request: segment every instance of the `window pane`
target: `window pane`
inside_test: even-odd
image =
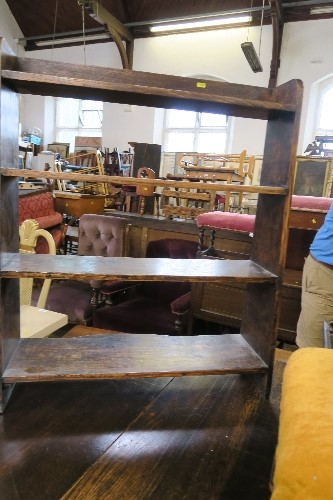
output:
[[[104,102],[100,101],[70,99],[66,98],[58,98],[56,101],[56,140],[59,142],[70,142],[70,151],[73,152],[75,143],[75,137],[80,135],[85,136],[102,137],[103,106]]]
[[[330,88],[323,96],[319,124],[319,128],[329,130],[333,130],[333,88]]]
[[[80,102],[82,103],[81,106],[82,110],[103,110],[103,102],[101,101],[83,100]]]
[[[200,153],[221,153],[225,152],[226,146],[226,133],[220,133],[198,133],[198,140],[197,151]],[[181,150],[176,150],[179,151]]]
[[[80,125],[84,127],[95,128],[101,128],[102,126],[103,111],[90,110],[84,110],[80,115]]]
[[[171,132],[167,135],[167,143],[165,146],[165,152],[176,152],[178,151],[193,152],[194,135],[193,133]]]
[[[226,126],[227,124],[227,116],[225,115],[214,114],[208,113],[200,113],[200,124],[201,126],[210,127],[219,127]]]
[[[177,110],[169,110],[168,113],[168,125],[166,125],[170,128],[184,128],[193,127],[195,126],[196,112],[191,111]]]
[[[62,98],[57,100],[57,127],[78,127],[79,111],[79,100],[73,99]]]

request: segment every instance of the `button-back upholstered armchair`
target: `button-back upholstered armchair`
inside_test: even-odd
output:
[[[123,256],[126,252],[125,247],[127,220],[119,217],[90,214],[86,214],[81,216],[79,224],[78,251],[78,255],[93,256],[104,256],[112,257]],[[96,280],[87,281],[73,280],[59,281],[53,280],[49,292],[46,304],[46,309],[67,314],[70,323],[91,324],[93,307],[98,304],[98,293],[101,282]]]
[[[105,281],[101,286],[101,291],[107,298],[105,305],[94,310],[93,317],[93,326],[106,329],[131,333],[151,333],[175,335],[184,334],[190,309],[190,293],[191,287],[190,283],[170,282],[144,282],[140,283],[126,282],[119,283]],[[146,257],[175,258],[196,258],[199,243],[187,240],[166,238],[149,242],[147,246]]]

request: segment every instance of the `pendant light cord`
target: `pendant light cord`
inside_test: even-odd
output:
[[[58,4],[58,0],[56,0],[55,10],[54,19],[53,31],[52,46],[51,60],[53,60],[54,50],[55,39],[56,27],[57,20]]]
[[[85,10],[83,2],[81,5],[82,7],[82,25],[83,39],[83,43],[84,61],[85,66],[86,64],[86,41],[85,24]]]
[[[85,21],[85,0],[77,0],[79,6],[81,6],[82,16],[82,28],[83,44],[84,62],[85,66],[86,64],[86,40]]]
[[[263,0],[261,16],[260,36],[259,43],[259,48],[258,52],[259,58],[260,59],[261,48],[262,34],[263,26],[264,10],[265,0]]]
[[[248,22],[247,37],[247,43],[249,40],[249,36],[250,28],[252,17],[253,1],[254,0],[251,0],[250,7],[250,14]]]

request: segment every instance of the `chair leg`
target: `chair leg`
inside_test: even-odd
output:
[[[94,310],[95,309],[101,304],[101,295],[98,287],[92,287],[92,292],[93,292],[91,300],[91,304]]]
[[[199,249],[198,255],[216,257],[217,253],[214,247],[215,240],[215,236],[216,232],[214,228],[211,232],[210,245],[208,249],[206,250],[202,250],[204,243],[204,233],[205,229],[203,227],[199,232],[199,245],[200,251]]]
[[[177,336],[182,336],[184,332],[183,322],[182,317],[182,315],[176,315],[175,325],[176,333]]]

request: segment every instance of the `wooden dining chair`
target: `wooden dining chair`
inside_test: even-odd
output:
[[[51,283],[51,279],[44,279],[42,284],[39,290],[39,294],[36,306],[32,306],[32,295],[34,282],[33,278],[20,278],[20,319],[21,337],[43,337],[49,335],[59,328],[66,325],[68,321],[67,315],[45,310],[45,307]],[[49,249],[49,254],[56,255],[56,249],[55,241],[50,233],[44,229],[39,228],[38,222],[32,219],[26,219],[19,227],[20,253],[34,254],[38,238],[42,237],[46,239]]]
[[[34,254],[38,238],[41,237],[45,238],[48,244],[50,254],[56,255],[56,248],[54,240],[51,234],[44,229],[39,228],[39,224],[34,219],[27,219],[19,226],[20,253],[25,253]],[[20,302],[21,304],[31,305],[33,282],[33,278],[20,278]],[[44,308],[51,283],[51,279],[45,279],[43,283],[37,303],[37,307]]]

